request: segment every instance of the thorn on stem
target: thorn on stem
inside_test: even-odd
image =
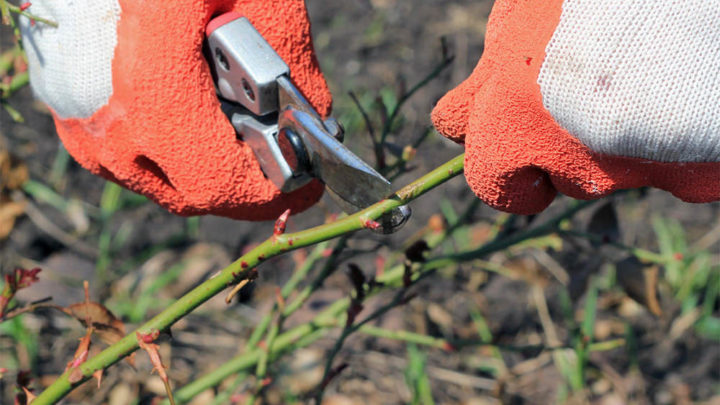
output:
[[[255,268],[243,275],[243,274],[237,275],[233,274],[234,277],[244,277],[239,280],[237,285],[233,288],[227,296],[225,300],[226,304],[230,304],[232,300],[240,291],[244,287],[248,284],[258,278],[258,273]]]
[[[97,380],[97,387],[99,390],[102,381],[104,369],[98,369],[93,373],[93,377]]]
[[[84,376],[82,371],[79,367],[88,359],[91,342],[91,337],[94,330],[93,326],[88,326],[85,336],[80,339],[80,343],[71,361],[66,365],[66,371],[71,370],[69,378],[69,382],[74,384],[82,380]]]
[[[174,404],[174,401],[165,365],[163,365],[159,351],[159,346],[154,343],[160,333],[156,328],[149,333],[143,334],[138,331],[136,334],[136,338],[139,348],[147,352],[153,365],[153,371],[157,371],[164,384],[171,404]]]

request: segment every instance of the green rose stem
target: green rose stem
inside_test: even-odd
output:
[[[269,357],[270,361],[299,348],[307,346],[326,335],[328,329],[341,327],[345,322],[346,313],[351,304],[351,299],[347,297],[335,302],[317,315],[309,322],[291,329],[277,336],[272,344],[264,349],[255,347],[260,338],[251,338],[245,346],[248,350],[193,381],[175,392],[175,398],[181,402],[187,402],[205,390],[216,386],[229,376],[256,366],[263,356]],[[441,256],[427,260],[414,273],[413,283],[438,268],[480,258],[527,240],[541,237],[557,232],[561,222],[572,217],[579,211],[592,205],[593,201],[575,202],[563,212],[536,227],[504,237],[492,240],[479,248],[449,256]],[[372,315],[352,327],[358,327],[359,332],[375,336],[412,342],[446,350],[450,347],[458,349],[470,345],[486,345],[485,341],[452,341],[414,334],[406,331],[386,331],[367,324],[366,320],[372,319]],[[397,265],[386,271],[377,281],[383,285],[370,291],[367,298],[392,288],[403,288],[404,265]],[[311,292],[303,292],[284,309],[283,316],[288,317],[305,302]],[[443,235],[428,239],[428,243],[432,249],[441,243],[453,230],[452,224]],[[266,316],[267,322],[260,322],[256,332],[260,334],[264,333],[270,321],[270,316]],[[504,350],[517,350],[517,347],[495,346]],[[322,273],[314,282],[320,282],[326,278]],[[457,225],[466,220],[464,213]],[[612,341],[612,347],[617,347],[618,341]],[[533,346],[532,350],[544,349],[543,347]],[[592,351],[603,349],[599,346]],[[457,254],[464,260],[458,260]],[[305,289],[313,290],[312,286]],[[603,341],[603,345],[610,344]]]
[[[262,261],[299,248],[312,245],[372,226],[384,214],[411,201],[463,172],[464,153],[456,157],[400,190],[392,197],[381,201],[362,211],[334,222],[291,234],[274,235],[224,269],[215,277],[203,283],[179,299],[159,314],[138,328],[139,332],[145,334],[150,333],[154,330],[165,330],[203,303],[237,282],[246,278],[250,271],[259,265]],[[77,382],[70,382],[70,374],[65,372],[33,401],[33,405],[53,404],[64,397],[74,388],[90,378],[95,371],[107,368],[137,350],[138,346],[135,332],[132,332],[119,341],[88,360],[80,368],[82,376]]]

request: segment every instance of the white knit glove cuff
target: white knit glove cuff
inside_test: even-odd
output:
[[[30,10],[33,14],[53,20],[59,24],[58,29],[39,23],[33,24],[26,18],[21,18],[21,30],[29,64],[30,81],[36,96],[50,106],[62,118],[76,117],[83,118],[90,116],[107,102],[112,93],[112,61],[117,39],[116,27],[120,16],[120,7],[117,0],[33,0]]]
[[[566,0],[555,33],[546,48],[546,56],[538,79],[545,107],[563,127],[594,151],[611,155],[643,158],[666,162],[720,162],[720,0]]]

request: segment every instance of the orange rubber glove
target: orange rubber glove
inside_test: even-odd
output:
[[[289,194],[282,194],[263,174],[251,148],[238,140],[234,129],[220,109],[209,69],[202,52],[206,26],[211,17],[234,10],[247,17],[290,67],[292,79],[322,116],[330,113],[331,97],[314,55],[306,9],[303,0],[178,0],[163,2],[149,2],[138,0],[86,0],[71,2],[35,0],[29,11],[59,22],[58,29],[24,21],[22,25],[25,47],[28,53],[31,82],[37,95],[51,107],[59,135],[70,154],[83,166],[92,172],[150,198],[174,213],[182,215],[212,214],[251,220],[273,219],[288,207],[297,213],[315,203],[324,190],[318,181]]]
[[[437,129],[444,135],[466,146],[465,175],[473,191],[493,208],[520,214],[540,213],[559,192],[580,199],[596,199],[619,189],[651,186],[666,190],[689,203],[720,200],[720,54],[716,45],[720,42],[720,9],[717,2],[658,0],[497,0],[489,19],[483,56],[470,77],[439,101],[431,116]]]

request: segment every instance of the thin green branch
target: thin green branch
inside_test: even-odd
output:
[[[262,261],[289,251],[315,244],[363,229],[367,226],[368,222],[379,219],[382,215],[411,201],[463,172],[464,155],[459,155],[421,178],[400,190],[392,197],[381,201],[366,209],[338,221],[295,233],[273,236],[224,269],[215,277],[203,283],[179,299],[162,312],[137,329],[142,333],[148,333],[153,330],[165,330],[203,303],[239,280],[246,278],[250,270],[258,266]],[[66,395],[75,387],[90,378],[95,371],[109,367],[137,349],[137,342],[134,331],[87,361],[80,368],[83,377],[76,383],[71,383],[67,372],[62,375],[37,397],[33,404],[38,405],[55,403]]]
[[[443,44],[443,59],[435,68],[435,69],[417,83],[409,90],[404,93],[393,108],[385,122],[380,137],[380,145],[383,147],[387,137],[392,130],[392,127],[403,105],[419,90],[427,85],[431,81],[436,78],[439,74],[451,64],[454,59],[453,57],[447,54],[447,50],[444,41]]]
[[[432,259],[429,265],[440,267],[455,263],[465,262],[483,257],[489,252],[493,252],[506,249],[525,240],[543,236],[555,232],[561,222],[573,216],[580,211],[595,203],[595,201],[574,201],[571,207],[559,215],[549,220],[541,225],[526,231],[516,233],[500,238],[496,239],[489,243],[469,251],[448,255]]]
[[[9,25],[11,22],[11,18],[9,8],[9,2],[8,4],[6,0],[0,0],[0,16],[2,24]]]
[[[306,259],[304,263],[297,269],[283,287],[281,291],[281,295],[284,299],[288,299],[291,293],[295,290],[297,286],[308,274],[314,265],[322,256],[324,250],[328,244],[326,241],[317,245],[310,255]],[[248,348],[254,348],[261,340],[271,322],[277,307],[276,303],[270,313],[266,314],[256,326],[245,345]]]
[[[647,262],[664,265],[675,259],[669,258],[661,254],[650,251],[645,249],[629,246],[618,242],[608,241],[601,235],[585,232],[569,230],[563,230],[558,232],[561,236],[564,235],[577,237],[586,239],[593,242],[600,244],[610,245],[626,251],[641,260]]]
[[[270,349],[270,358],[275,359],[295,348],[304,347],[325,335],[326,328],[335,328],[346,323],[345,317],[352,300],[347,297],[334,303],[310,322],[279,335]],[[253,348],[253,351],[239,355],[207,374],[176,391],[175,395],[182,402],[187,401],[206,389],[216,386],[229,376],[255,366],[260,356],[260,348]],[[573,207],[535,228],[512,235],[498,235],[496,239],[487,244],[488,248],[481,250],[487,255],[503,249],[505,245],[500,239],[512,238],[517,243],[530,239],[541,237],[556,231],[558,223],[590,205],[589,203]],[[404,276],[404,265],[397,265],[387,270],[377,280],[382,286],[369,291],[368,297],[399,286]],[[431,259],[421,265],[416,274],[420,277],[428,275],[440,267],[457,264],[455,261],[447,261],[445,256],[441,259]],[[450,236],[455,228],[451,226],[442,237],[429,239],[428,243],[432,249],[441,244],[447,236]],[[482,341],[458,341],[450,342],[453,347],[458,348],[466,346],[488,344]],[[542,347],[495,346],[503,350],[514,351],[528,350],[539,351]],[[476,205],[471,203],[460,218],[468,218],[474,210]],[[303,298],[302,303],[309,296],[301,293],[295,299]],[[473,257],[480,258],[479,249],[473,251]],[[603,342],[604,347],[599,344],[597,349],[607,349],[607,343]],[[324,278],[319,276],[311,285]],[[294,307],[293,302],[285,308]],[[360,332],[366,326],[361,324]],[[596,350],[593,344],[590,351]]]
[[[58,23],[48,19],[37,16],[24,10],[19,7],[9,3],[5,0],[0,0],[0,11],[2,11],[3,23],[7,24],[11,24],[10,19],[9,12],[6,16],[6,10],[3,8],[6,7],[7,11],[16,13],[26,17],[37,22],[39,22],[54,28],[58,28]]]

